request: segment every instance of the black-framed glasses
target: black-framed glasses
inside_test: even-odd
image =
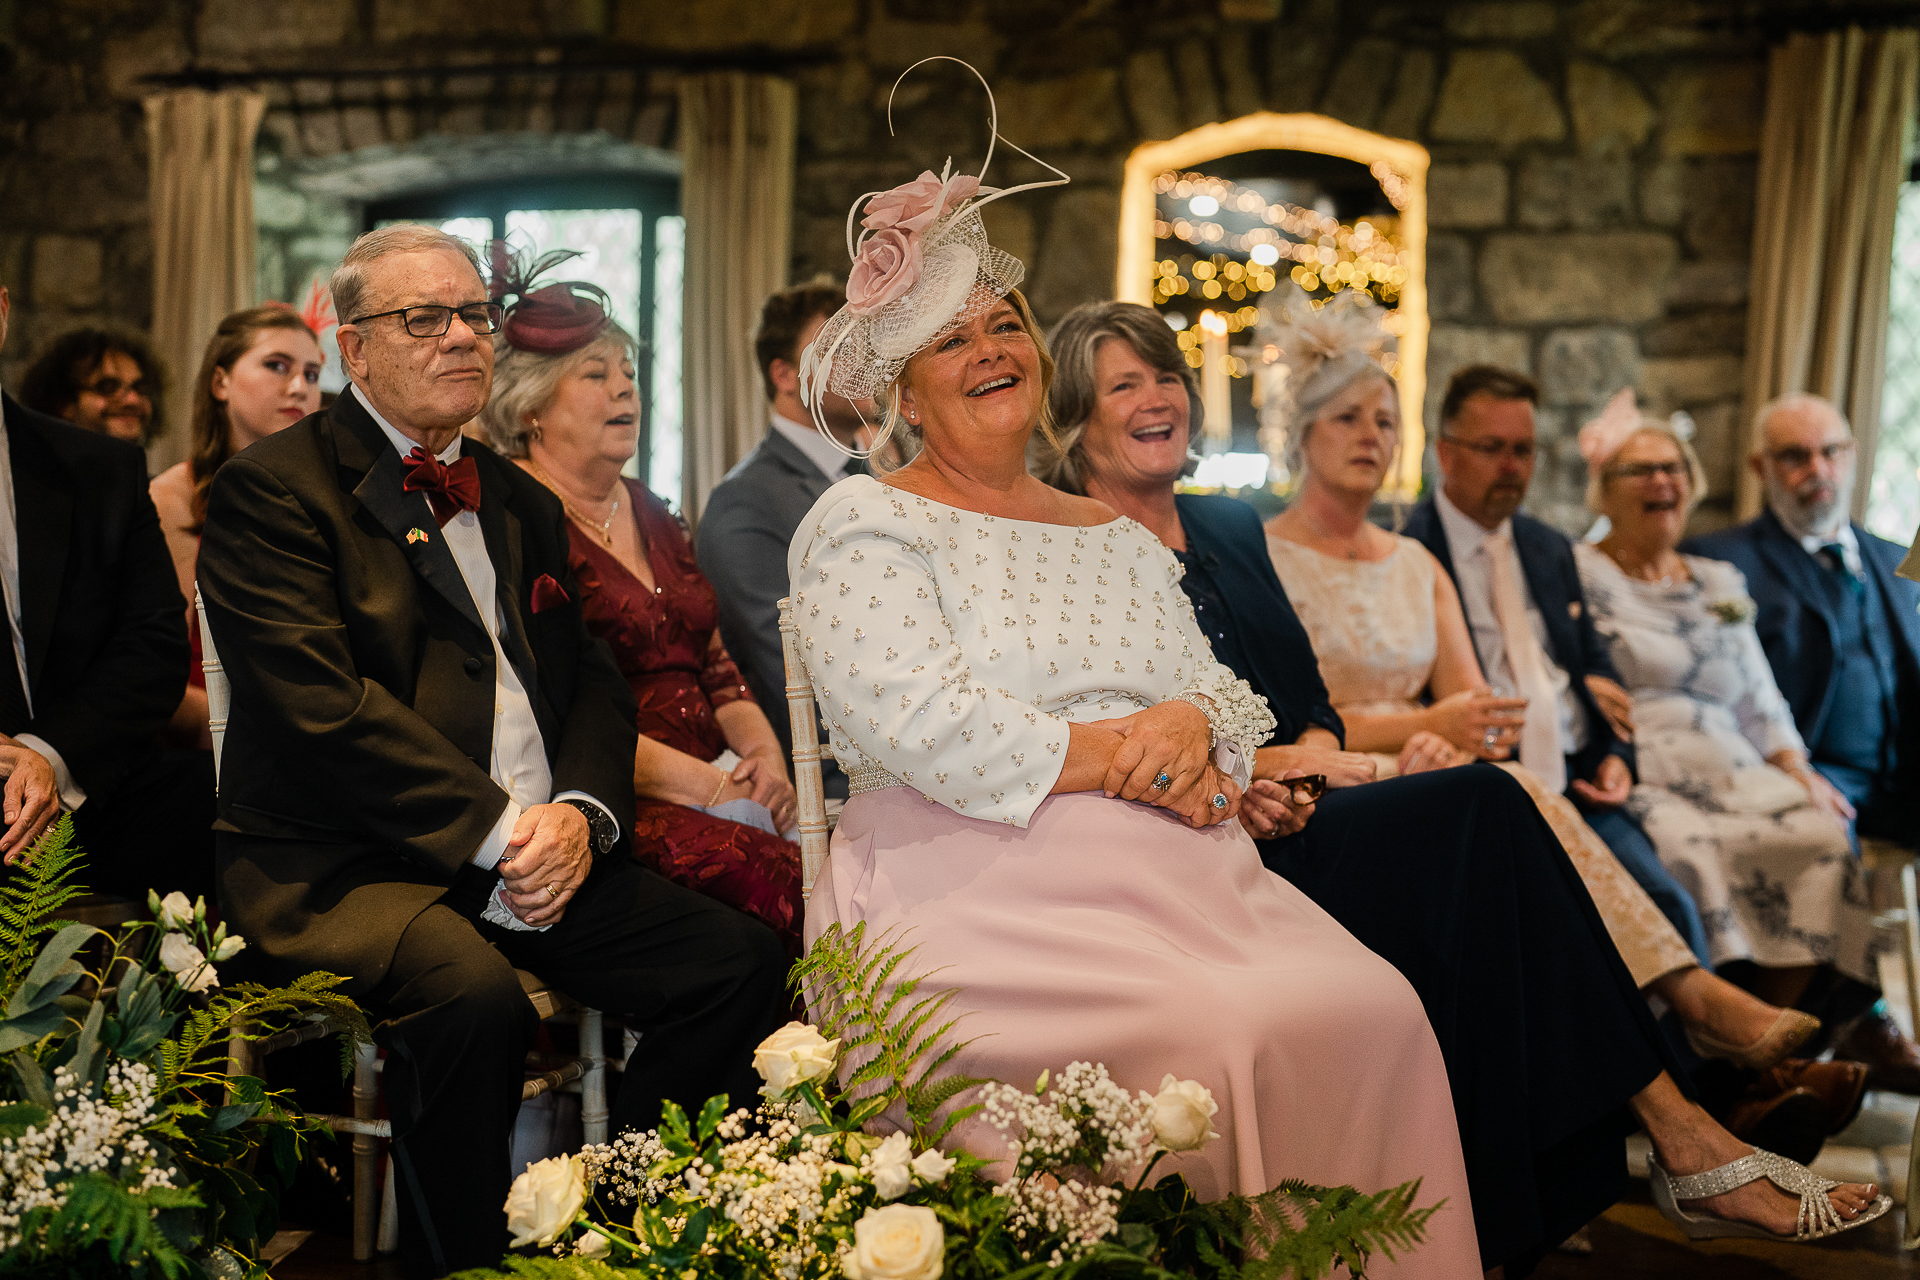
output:
[[[1768,457],[1777,464],[1789,469],[1804,468],[1816,458],[1829,463],[1835,462],[1853,450],[1854,442],[1850,439],[1842,442],[1830,442],[1816,449],[1810,449],[1798,446],[1785,446],[1768,450]]]
[[[499,329],[504,315],[504,308],[500,303],[488,301],[455,308],[441,305],[420,305],[360,316],[348,323],[359,324],[372,319],[396,315],[402,317],[405,328],[412,337],[441,337],[448,332],[455,314],[475,335],[491,335]]]
[[[1458,447],[1472,451],[1491,461],[1497,460],[1503,456],[1511,456],[1515,461],[1524,463],[1532,460],[1535,453],[1535,445],[1533,441],[1507,442],[1495,439],[1470,440],[1451,434],[1442,434],[1441,439]]]
[[[125,391],[143,398],[151,399],[153,394],[153,384],[144,377],[129,383],[110,376],[102,376],[80,387],[81,392],[94,394],[110,401]]]

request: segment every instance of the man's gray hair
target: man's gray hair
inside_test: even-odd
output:
[[[1766,430],[1772,418],[1782,411],[1805,408],[1826,410],[1851,437],[1852,428],[1844,413],[1831,400],[1813,393],[1796,391],[1786,393],[1763,404],[1755,415],[1753,433],[1755,455],[1764,453]]]
[[[491,396],[479,415],[490,443],[501,455],[522,459],[528,455],[528,441],[535,430],[530,420],[552,400],[559,384],[569,371],[590,357],[615,355],[638,361],[639,343],[618,324],[610,321],[592,343],[574,352],[547,354],[519,350],[507,343],[504,332],[494,335],[495,367]]]
[[[378,259],[395,254],[447,249],[465,258],[484,279],[477,252],[471,244],[433,227],[415,224],[402,224],[366,232],[356,239],[331,277],[329,287],[336,316],[341,324],[351,323],[364,313],[368,284],[366,268]]]

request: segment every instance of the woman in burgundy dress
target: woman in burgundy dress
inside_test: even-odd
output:
[[[620,474],[637,446],[638,414],[633,375],[634,340],[608,319],[592,285],[561,284],[530,291],[513,286],[529,278],[510,263],[496,267],[496,291],[518,294],[495,341],[495,383],[483,420],[492,442],[560,498],[569,518],[570,566],[583,592],[582,606],[589,631],[608,644],[637,701],[640,738],[635,760],[636,856],[664,876],[754,916],[776,930],[797,956],[802,912],[798,847],[778,834],[795,823],[795,799],[778,739],[719,640],[715,592],[698,568],[679,519],[640,483]]]

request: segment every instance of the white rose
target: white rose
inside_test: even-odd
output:
[[[173,891],[161,899],[156,913],[161,924],[168,930],[180,930],[190,925],[193,919],[193,908],[189,899],[181,891]]]
[[[1211,1131],[1210,1118],[1217,1113],[1218,1107],[1209,1090],[1195,1080],[1178,1080],[1169,1073],[1164,1077],[1158,1094],[1151,1099],[1151,1120],[1156,1138],[1162,1147],[1173,1152],[1201,1149],[1208,1140],[1220,1137]]]
[[[956,1161],[935,1149],[929,1149],[916,1156],[912,1163],[913,1171],[927,1183],[934,1184],[941,1183],[956,1165]]]
[[[842,1259],[842,1268],[849,1280],[935,1280],[943,1273],[944,1231],[932,1208],[894,1204],[867,1211],[854,1225],[854,1246]]]
[[[790,1022],[765,1039],[754,1051],[753,1066],[765,1082],[761,1092],[771,1098],[780,1098],[799,1084],[825,1077],[833,1070],[840,1041],[821,1038],[814,1026]]]
[[[611,1242],[609,1238],[597,1231],[589,1230],[576,1246],[576,1254],[597,1258],[607,1255],[611,1248]]]
[[[230,959],[246,948],[246,943],[243,936],[235,934],[226,937],[217,943],[211,958],[217,962],[223,962]]]
[[[586,1191],[582,1169],[571,1156],[562,1154],[530,1165],[513,1183],[504,1207],[508,1217],[508,1229],[515,1234],[509,1245],[516,1248],[532,1244],[548,1246],[576,1219],[585,1201]]]
[[[208,962],[206,956],[183,933],[169,932],[163,937],[159,951],[160,962],[175,978],[176,982],[189,991],[196,993],[219,985],[218,974]]]
[[[867,1159],[867,1171],[880,1200],[895,1200],[910,1188],[912,1168],[910,1143],[905,1133],[896,1132],[885,1139]]]

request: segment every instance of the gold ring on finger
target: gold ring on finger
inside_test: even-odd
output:
[[[558,892],[554,885],[548,884],[544,887],[546,892],[549,896],[550,900],[557,899]]]

